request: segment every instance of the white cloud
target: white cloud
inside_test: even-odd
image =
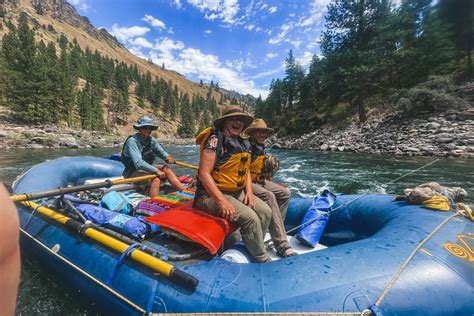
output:
[[[291,29],[292,28],[292,24],[284,24],[281,26],[281,30],[280,32],[276,37],[272,38],[267,42],[270,44],[278,44],[286,39],[286,36]]]
[[[302,42],[301,40],[289,40],[288,38],[287,42],[288,42],[294,46],[294,47],[298,49],[300,46]]]
[[[117,24],[113,24],[112,29],[110,32],[113,35],[120,41],[124,42],[131,38],[142,36],[150,31],[150,29],[146,27],[135,26],[129,27],[121,27]]]
[[[271,15],[272,14],[276,12],[277,11],[277,7],[275,6],[271,7],[268,11]]]
[[[166,38],[157,41],[148,57],[156,64],[160,65],[164,63],[166,68],[174,70],[186,76],[191,76],[193,75],[206,81],[212,80],[219,83],[220,87],[234,90],[244,94],[250,94],[256,96],[260,94],[267,96],[268,92],[257,88],[252,80],[247,79],[239,72],[243,67],[247,65],[247,59],[245,62],[241,61],[226,62],[226,66],[222,64],[217,56],[210,54],[206,54],[195,48],[186,48],[184,43]]]
[[[167,38],[165,38],[160,41],[157,41],[153,48],[155,50],[158,52],[158,55],[155,55],[157,59],[159,59],[167,65],[167,68],[169,62],[174,60],[174,55],[173,51],[179,51],[183,49],[185,47],[183,42],[179,41],[172,41],[174,40]]]
[[[68,0],[69,3],[73,5],[78,9],[84,12],[87,12],[90,7],[87,0]]]
[[[265,62],[269,61],[269,60],[274,58],[278,56],[278,54],[276,53],[267,53],[264,59]]]
[[[158,28],[159,29],[165,29],[165,23],[162,21],[150,15],[146,14],[141,20],[147,22],[154,27]]]
[[[128,50],[133,54],[140,58],[145,59],[146,59],[146,57],[143,52],[142,53],[141,47],[133,46],[131,47],[129,47]]]
[[[296,60],[301,66],[306,67],[310,65],[313,55],[314,54],[308,51],[305,51],[303,55],[304,56],[298,57],[300,58],[295,58]]]
[[[205,30],[204,33],[207,34],[211,34],[212,32],[212,30],[208,29],[209,30]]]
[[[205,18],[209,20],[220,20],[227,24],[232,25],[237,22],[235,17],[239,10],[239,4],[237,0],[187,0],[188,3],[197,8],[202,12],[205,13]]]
[[[253,24],[249,24],[251,25],[246,25],[244,28],[250,31],[252,31],[255,27],[255,25]]]
[[[263,78],[269,77],[276,74],[280,73],[282,71],[283,67],[280,67],[275,69],[262,72],[254,75],[249,78],[253,80]]]
[[[324,23],[324,15],[326,14],[327,10],[327,6],[330,2],[332,0],[313,0],[313,1],[310,5],[309,15],[303,15],[299,20],[297,24],[297,26],[311,26],[316,24],[320,24]]]
[[[181,9],[182,8],[182,4],[180,0],[175,0],[171,3],[178,9]]]
[[[138,37],[138,38],[133,39],[129,41],[132,45],[144,48],[148,48],[150,49],[154,47],[152,43],[151,43],[146,39],[142,37]]]

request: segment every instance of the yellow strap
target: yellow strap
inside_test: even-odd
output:
[[[467,205],[463,203],[458,203],[457,206],[457,210],[465,217],[471,221],[473,221],[474,223],[474,213],[472,209]]]
[[[423,202],[423,205],[428,208],[437,210],[442,211],[449,211],[450,207],[448,202],[448,198],[444,196],[433,196],[433,197]]]

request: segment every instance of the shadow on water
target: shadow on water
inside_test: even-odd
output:
[[[460,186],[468,191],[468,203],[473,203],[474,181],[473,160],[440,158],[440,160],[424,169],[411,174],[387,186],[383,185],[436,159],[431,157],[384,156],[352,153],[343,153],[308,151],[303,150],[291,151],[272,150],[271,153],[276,154],[282,163],[274,181],[280,182],[291,189],[293,196],[311,197],[326,188],[333,191],[347,194],[362,193],[378,193],[403,194],[403,189],[427,182],[435,181],[448,186]],[[29,262],[22,261],[22,282],[20,286],[17,314],[21,315],[40,314],[63,314],[90,315],[95,314],[77,303],[75,299],[64,293],[63,289],[51,281],[39,270]],[[87,156],[104,157],[117,152],[120,148],[103,148],[99,149],[14,149],[0,152],[0,180],[10,184],[18,174],[37,163],[65,156]],[[179,161],[194,164],[198,162],[198,150],[196,146],[188,145],[184,146],[164,145],[165,149]],[[174,167],[177,175],[190,174],[189,169]]]

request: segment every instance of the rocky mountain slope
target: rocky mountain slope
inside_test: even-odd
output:
[[[4,17],[0,22],[0,40],[9,29],[5,26],[5,21],[12,21],[15,25],[21,12],[26,13],[30,25],[35,31],[37,41],[56,42],[61,35],[66,36],[70,43],[75,40],[84,51],[87,47],[93,52],[97,50],[102,56],[107,56],[120,62],[124,62],[130,66],[136,65],[139,72],[143,74],[150,72],[153,79],[163,79],[173,87],[176,85],[180,93],[190,95],[200,95],[205,98],[210,90],[208,84],[201,85],[187,79],[182,75],[174,71],[168,70],[136,56],[130,52],[110,34],[104,29],[99,29],[92,25],[87,17],[79,15],[74,6],[63,0],[0,0],[0,17]],[[134,94],[134,83],[130,87],[130,114],[125,125],[108,126],[109,133],[128,134],[133,131],[132,125],[138,117],[150,111],[147,107],[141,108],[137,106],[137,99]],[[155,113],[163,127],[159,133],[169,138],[175,135],[180,122],[176,117],[170,117],[159,112]],[[224,89],[211,89],[212,97],[218,102],[225,93],[229,98],[231,92]],[[247,104],[253,96],[242,96],[237,93],[232,92],[232,96],[237,98]],[[80,78],[79,83],[85,81]],[[106,90],[105,95],[109,95]]]
[[[104,29],[98,29],[90,23],[87,17],[80,16],[74,7],[64,0],[2,0],[4,9],[6,10],[5,19],[12,19],[14,23],[21,12],[25,12],[29,19],[37,34],[37,39],[47,41],[57,41],[58,37],[62,34],[66,36],[71,43],[75,38],[83,50],[87,47],[93,51],[97,50],[103,55],[126,63],[132,65],[136,64],[140,72],[145,73],[148,71],[155,77],[162,78],[167,81],[171,80],[175,84],[177,84],[179,91],[191,95],[194,93],[205,96],[208,90],[206,86],[200,87],[198,83],[188,80],[182,75],[174,71],[167,70],[153,64],[134,55],[130,52],[110,34]],[[213,96],[217,101],[221,97],[219,92],[214,91]],[[8,30],[4,26],[0,33],[0,37]],[[41,14],[38,14],[37,5],[41,6]]]

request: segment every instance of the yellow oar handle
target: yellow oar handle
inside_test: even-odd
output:
[[[123,179],[111,180],[112,185],[124,184],[131,183],[144,182],[142,181],[152,180],[156,178],[158,176],[155,174],[149,174],[151,175],[139,176],[141,177],[127,178]]]
[[[129,245],[92,227],[88,227],[76,220],[48,208],[29,201],[20,203],[35,210],[41,214],[62,224],[75,231],[81,232],[90,238],[122,254],[129,246]],[[175,267],[169,263],[137,249],[130,254],[132,259],[146,266],[180,284],[187,287],[194,289],[196,288],[199,282],[195,277]]]
[[[175,161],[175,164],[179,166],[188,168],[196,170],[200,169],[198,167],[198,166],[193,165],[181,162]]]
[[[151,174],[149,175],[131,178],[112,180],[107,180],[102,182],[89,184],[85,184],[76,186],[68,187],[63,187],[47,191],[27,193],[9,196],[13,202],[19,202],[29,200],[33,200],[41,198],[49,197],[57,195],[62,195],[77,192],[94,189],[111,187],[113,185],[141,182],[154,179],[158,176],[155,174]]]

